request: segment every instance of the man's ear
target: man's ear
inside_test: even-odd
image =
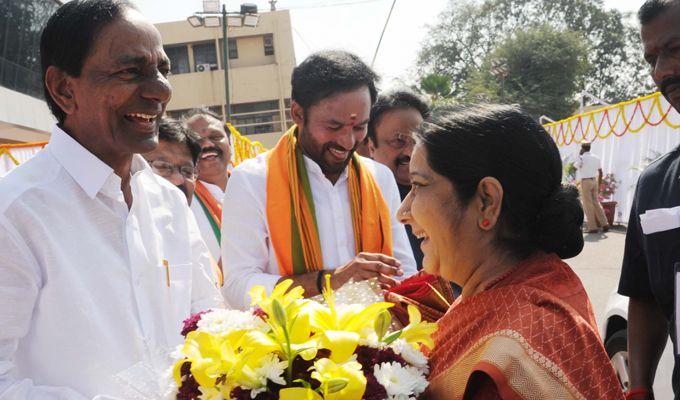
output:
[[[479,215],[479,228],[485,230],[491,230],[497,224],[501,210],[504,193],[502,185],[496,178],[490,177],[485,177],[478,184],[476,196],[477,198],[476,205]]]
[[[303,127],[305,124],[305,115],[303,107],[300,104],[293,100],[291,103],[291,117],[296,125],[299,127]]]
[[[53,100],[62,110],[65,114],[69,115],[73,113],[77,108],[76,100],[72,85],[72,78],[65,72],[59,68],[54,66],[49,66],[44,77],[47,90]]]

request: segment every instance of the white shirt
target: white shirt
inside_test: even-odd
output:
[[[196,219],[201,235],[209,250],[213,258],[216,262],[220,260],[221,254],[220,244],[215,234],[208,218],[195,193],[190,206],[190,207]],[[208,183],[204,181],[201,181],[218,203],[222,204],[224,193],[219,186]]]
[[[585,152],[579,157],[579,161],[577,162],[576,167],[578,171],[580,179],[595,178],[599,176],[599,171],[601,168],[601,163],[599,158],[589,152]]]
[[[10,173],[0,183],[0,399],[38,399],[131,398],[119,379],[135,365],[163,368],[168,350],[181,343],[182,320],[195,311],[222,306],[222,298],[211,277],[208,253],[182,194],[164,179],[156,176],[138,154],[133,157],[131,185],[133,203],[129,212],[123,196],[120,179],[113,170],[56,126],[48,146],[33,158]],[[164,258],[169,264],[169,287],[163,263]]]
[[[269,242],[269,230],[266,215],[267,152],[240,164],[231,175],[223,203],[222,234],[222,254],[224,277],[223,295],[231,306],[244,309],[250,306],[249,289],[255,285],[263,285],[269,292],[280,278],[277,259],[273,248]],[[355,257],[354,239],[348,190],[347,169],[334,185],[326,178],[318,164],[305,156],[304,158],[310,182],[325,269],[336,269]],[[401,261],[405,277],[418,272],[404,226],[397,221],[396,212],[400,204],[399,192],[392,172],[385,166],[362,157],[361,162],[374,176],[391,211],[394,257]]]

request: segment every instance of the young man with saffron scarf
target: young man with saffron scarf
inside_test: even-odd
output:
[[[383,287],[393,287],[398,279],[416,272],[415,261],[403,226],[397,222],[395,212],[399,204],[399,193],[392,172],[386,167],[355,154],[356,147],[365,138],[371,105],[376,100],[375,73],[357,57],[346,52],[333,51],[313,54],[293,71],[291,115],[296,124],[281,139],[273,150],[241,164],[233,171],[223,204],[222,250],[225,281],[223,292],[233,306],[244,308],[249,306],[248,292],[253,285],[263,285],[271,290],[279,280],[290,278],[310,296],[318,294],[324,271],[330,273],[333,287],[338,288],[349,281],[376,278]],[[236,231],[240,235],[225,235]]]

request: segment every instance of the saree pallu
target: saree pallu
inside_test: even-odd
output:
[[[584,288],[575,273],[555,255],[540,254],[522,262],[509,274],[480,293],[467,299],[459,299],[439,322],[439,329],[435,336],[435,346],[430,357],[431,368],[430,383],[425,399],[476,399],[474,388],[467,384],[473,374],[483,373],[492,381],[498,398],[518,400],[567,399],[598,400],[624,399],[619,383],[598,334],[592,310]]]

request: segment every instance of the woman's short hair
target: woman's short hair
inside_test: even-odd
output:
[[[467,206],[477,191],[479,182],[486,177],[495,177],[501,184],[504,192],[499,220],[499,228],[495,243],[521,257],[525,257],[538,250],[557,254],[562,258],[570,258],[580,253],[584,244],[581,228],[583,221],[583,212],[576,187],[562,185],[562,163],[556,144],[540,124],[517,106],[501,105],[471,105],[436,109],[418,133],[418,143],[426,148],[428,162],[431,168],[451,181],[457,193],[459,203]]]

